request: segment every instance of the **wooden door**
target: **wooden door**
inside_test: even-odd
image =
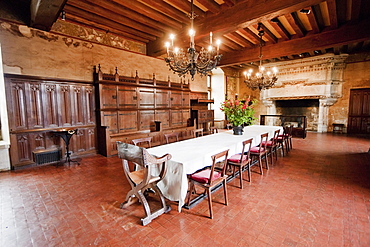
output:
[[[102,124],[100,125],[104,126],[108,126],[110,128],[108,129],[110,134],[114,134],[118,133],[118,127],[117,120],[118,122],[117,116],[117,112],[115,111],[102,111],[101,114]]]
[[[348,130],[347,128],[348,133],[370,133],[370,87],[365,89],[351,89],[350,94],[349,111],[348,126]]]

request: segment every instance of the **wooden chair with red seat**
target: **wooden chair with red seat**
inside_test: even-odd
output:
[[[212,126],[209,128],[210,134],[213,134],[218,133],[218,128],[214,126]]]
[[[277,143],[277,148],[282,150],[282,156],[285,156],[285,152],[286,152],[287,154],[289,151],[289,142],[288,138],[289,134],[288,134],[290,126],[286,126],[284,127],[283,128],[283,134],[279,135],[278,134]],[[285,150],[284,152],[284,147],[285,149]]]
[[[243,187],[243,171],[246,167],[247,168],[248,174],[248,179],[249,183],[251,181],[250,166],[250,151],[252,144],[252,142],[253,138],[243,141],[242,153],[232,155],[228,160],[227,165],[233,167],[233,176],[235,176],[235,170],[237,167],[239,171],[240,185],[241,190]]]
[[[170,143],[170,139],[174,139],[175,138],[177,143],[178,140],[179,142],[179,137],[178,139],[179,134],[177,132],[173,132],[173,133],[164,134],[166,140],[166,144],[169,144]]]
[[[274,132],[273,138],[267,141],[265,145],[268,151],[268,155],[270,155],[271,160],[271,164],[273,164],[273,156],[275,156],[275,160],[277,160],[278,157],[277,152],[277,142],[280,131],[280,129],[276,130]]]
[[[192,130],[193,134],[194,139],[195,138],[198,137],[203,136],[203,128],[198,128],[200,129],[196,129]]]
[[[135,146],[140,146],[148,148],[151,148],[151,145],[152,137],[147,137],[143,138],[133,139],[132,141]],[[145,145],[146,143],[146,147]]]
[[[190,185],[187,197],[187,205],[190,205],[191,197],[193,191],[195,191],[195,185],[196,185],[202,188],[207,192],[209,208],[210,212],[210,217],[212,220],[213,216],[212,203],[212,199],[211,195],[214,188],[222,184],[224,191],[225,205],[228,205],[227,194],[226,180],[228,176],[226,175],[227,159],[229,149],[221,152],[211,156],[212,162],[212,166],[203,170],[194,173],[188,176],[189,177]],[[216,165],[222,170],[215,170]]]
[[[142,204],[146,213],[146,217],[140,220],[144,226],[150,223],[155,218],[171,210],[171,207],[166,205],[164,196],[163,195],[157,186],[157,183],[161,181],[166,174],[167,166],[167,161],[171,159],[171,155],[167,154],[158,158],[149,154],[145,148],[121,142],[117,142],[118,157],[122,159],[124,172],[127,179],[132,189],[126,194],[126,201],[121,204],[121,208],[126,208],[134,203],[135,199],[138,199]],[[152,212],[146,197],[148,190],[154,191],[160,200],[161,208],[157,209],[156,211]],[[132,163],[136,166],[141,168],[131,172],[129,163]]]
[[[264,157],[266,165],[266,169],[269,169],[268,164],[268,158],[267,156],[268,150],[266,146],[266,144],[268,140],[268,133],[265,133],[261,134],[261,141],[259,145],[251,148],[250,150],[250,154],[251,158],[257,158],[260,170],[260,174],[263,175],[262,164],[262,157]]]

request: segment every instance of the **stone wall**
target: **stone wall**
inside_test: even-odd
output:
[[[343,85],[343,95],[333,106],[329,108],[329,125],[332,131],[332,123],[343,123],[346,127],[348,124],[348,120],[350,89],[361,88],[370,88],[370,61],[366,61],[364,62],[360,62],[350,63],[346,64],[346,67],[344,71],[344,79],[345,83]]]
[[[117,66],[120,75],[131,76],[135,76],[136,69],[140,78],[151,79],[154,73],[157,80],[168,80],[169,76],[171,81],[180,82],[180,78],[169,70],[163,59],[155,58],[113,47],[103,44],[54,33],[45,32],[22,25],[0,21],[0,42],[3,48],[3,55],[4,73],[20,74],[36,76],[67,79],[87,81],[92,81],[92,70],[94,65],[101,64],[103,73],[114,73]],[[190,82],[190,90],[207,92],[206,78],[196,75],[195,80]],[[60,32],[64,29],[60,28],[57,30]],[[184,81],[189,82],[188,77]]]

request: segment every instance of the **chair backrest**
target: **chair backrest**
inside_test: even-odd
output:
[[[158,158],[149,154],[145,148],[121,142],[117,142],[118,157],[123,159],[123,166],[125,174],[130,183],[134,184],[138,183],[130,176],[131,172],[129,168],[129,161],[141,167],[144,171],[143,173],[144,175],[140,183],[145,185],[153,182],[157,182],[161,180],[165,176],[167,169],[167,161],[171,159],[171,155],[167,154],[163,156]],[[154,169],[155,172],[151,171]],[[152,175],[157,174],[159,175]]]
[[[208,180],[208,184],[211,184],[212,182],[213,175],[215,170],[216,165],[217,167],[217,171],[221,171],[221,176],[223,176],[226,174],[227,162],[228,155],[229,149],[226,150],[211,156],[212,162],[211,170],[209,179]],[[221,161],[218,160],[222,159],[221,160]]]
[[[244,155],[247,155],[245,156],[250,157],[250,150],[252,146],[252,144],[253,138],[250,138],[250,139],[243,141],[242,153],[241,154],[240,163],[244,162],[243,161]]]
[[[146,143],[148,148],[151,148],[151,143],[152,137],[144,137],[146,138],[133,139],[132,141],[135,146],[143,146],[140,144],[144,144]]]
[[[166,139],[166,143],[169,144],[170,142],[170,138],[175,138],[177,142],[178,140],[179,142],[178,136],[180,135],[176,132],[174,132],[172,133],[164,134],[164,135]]]
[[[278,140],[279,132],[280,134],[280,129],[274,131],[274,135],[272,139],[274,145],[276,145]]]
[[[194,129],[193,132],[193,137],[195,138],[199,136],[203,136],[203,128],[198,128],[200,129]]]
[[[218,128],[214,126],[211,126],[209,129],[211,134],[218,133]]]
[[[263,147],[266,151],[266,149],[268,138],[268,133],[265,133],[261,134],[261,141],[259,147],[260,152],[261,154],[261,150]]]

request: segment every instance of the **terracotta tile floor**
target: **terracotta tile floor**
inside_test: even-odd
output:
[[[306,139],[293,139],[294,148],[287,157],[281,158],[262,176],[252,172],[252,183],[245,182],[244,190],[237,188],[239,180],[235,179],[228,184],[229,207],[217,202],[222,202],[222,189],[214,193],[214,220],[209,219],[207,201],[203,201],[191,209],[177,213],[175,202],[170,202],[173,211],[161,216],[145,227],[140,225],[140,218],[144,216],[142,205],[134,204],[128,209],[120,209],[119,205],[124,199],[129,188],[121,166],[121,162],[117,157],[107,158],[98,155],[82,159],[80,166],[47,166],[0,173],[0,197],[1,221],[0,246],[166,246],[370,246],[370,156],[367,152],[370,147],[370,139],[350,137],[343,135],[309,133]]]

